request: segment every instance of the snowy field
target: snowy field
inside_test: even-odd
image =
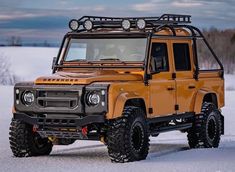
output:
[[[57,54],[59,50],[58,48],[50,48],[20,47],[0,47],[0,56],[2,56],[6,58],[11,64],[11,71],[15,73],[16,75],[25,80],[31,80],[40,75],[46,75],[51,73],[51,66],[53,57],[57,56]]]
[[[11,111],[13,100],[13,86],[0,86],[0,131],[1,135],[0,142],[0,172],[50,172],[74,172],[91,171],[102,172],[106,171],[119,172],[131,171],[135,172],[142,171],[166,172],[170,171],[201,172],[235,172],[235,124],[235,85],[234,87],[235,76],[230,75],[226,77],[226,105],[223,109],[223,113],[225,117],[225,134],[222,138],[219,149],[199,149],[191,150],[188,148],[186,135],[179,132],[161,133],[159,137],[151,138],[150,152],[146,160],[142,161],[122,164],[117,164],[111,163],[108,156],[106,147],[99,142],[93,141],[78,141],[71,145],[67,146],[54,146],[53,150],[50,156],[26,158],[16,158],[12,156],[8,141],[8,131],[11,118]],[[0,55],[4,54],[5,57],[9,58],[12,63],[12,71],[26,79],[32,79],[39,75],[44,75],[50,73],[52,57],[56,56],[58,49],[54,48],[0,48]]]

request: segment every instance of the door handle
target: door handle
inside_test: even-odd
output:
[[[171,91],[175,89],[175,88],[170,86],[166,88],[168,89],[166,90]]]
[[[188,89],[192,89],[196,88],[195,85],[190,85],[189,84]]]

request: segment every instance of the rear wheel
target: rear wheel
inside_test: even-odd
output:
[[[211,147],[217,148],[219,145],[221,133],[222,124],[221,121],[221,114],[220,112],[214,104],[205,102],[204,104],[203,102],[201,114],[196,116],[195,119],[193,126],[188,132],[188,138],[189,146],[192,148],[213,148]]]
[[[23,122],[19,120],[12,119],[11,125],[10,127],[10,131],[9,135],[10,135],[9,139],[10,143],[10,147],[12,151],[14,156],[18,157],[35,156],[45,155],[49,155],[52,149],[52,143],[46,138],[41,138],[41,137],[37,132],[33,132],[32,127],[32,126]]]
[[[142,109],[140,108],[135,107],[131,106],[126,106],[123,112],[123,117],[110,122],[109,127],[110,125],[109,130],[107,134],[107,144],[109,155],[110,157],[112,162],[118,162],[120,163],[141,160],[145,159],[147,156],[149,148],[149,138],[148,127],[145,119],[145,115]]]

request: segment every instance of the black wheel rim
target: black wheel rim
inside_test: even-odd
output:
[[[141,151],[142,146],[143,148],[144,136],[144,131],[143,127],[140,122],[136,122],[133,126],[132,128],[131,137],[132,148],[137,152]]]
[[[33,136],[33,142],[36,148],[41,149],[42,149],[47,146],[48,142],[48,139],[46,138],[41,138],[41,137],[38,133],[34,133]]]
[[[212,141],[215,139],[216,135],[217,126],[216,125],[216,121],[214,117],[215,116],[211,116],[208,120],[207,125],[207,130],[209,139]]]

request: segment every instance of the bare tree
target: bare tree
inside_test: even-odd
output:
[[[0,54],[0,84],[5,85],[12,85],[20,79],[12,73],[10,69],[10,65],[11,67],[9,60],[2,54]]]
[[[21,37],[17,36],[12,36],[6,41],[8,41],[8,45],[11,46],[22,46],[22,42]]]

